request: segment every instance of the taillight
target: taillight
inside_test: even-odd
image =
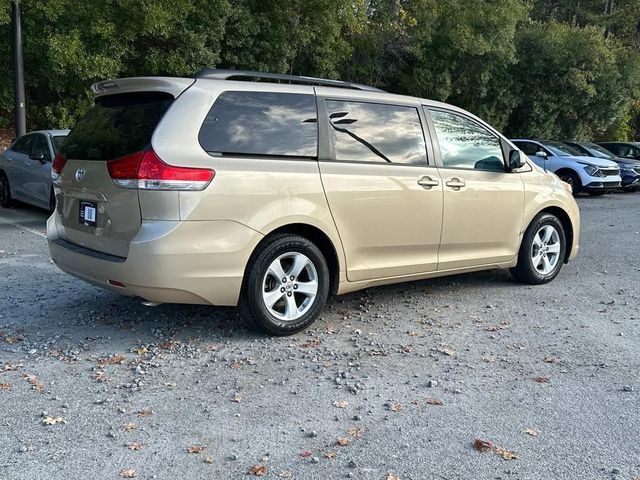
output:
[[[172,166],[163,162],[153,150],[148,150],[135,153],[107,162],[107,166],[110,177],[116,185],[122,188],[150,190],[174,190],[197,191],[205,189],[215,176],[215,170]]]
[[[58,180],[63,168],[66,165],[67,161],[59,152],[55,157],[52,163],[51,172],[51,176],[54,181]]]

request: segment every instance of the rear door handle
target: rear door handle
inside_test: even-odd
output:
[[[439,181],[429,176],[424,176],[419,179],[417,183],[421,186],[426,189],[431,189],[431,188],[439,185]]]
[[[445,183],[445,185],[457,191],[458,190],[465,187],[466,185],[465,181],[459,178],[455,177],[452,178]]]

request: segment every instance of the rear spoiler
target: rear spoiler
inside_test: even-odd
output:
[[[196,79],[188,78],[164,77],[134,77],[102,81],[96,83],[91,86],[91,90],[95,97],[99,97],[112,94],[144,91],[147,92],[166,92],[176,97],[193,84]]]

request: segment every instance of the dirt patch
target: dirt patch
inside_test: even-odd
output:
[[[9,146],[14,135],[14,131],[11,129],[0,129],[0,152],[4,150]]]

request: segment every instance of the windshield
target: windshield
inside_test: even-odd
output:
[[[67,136],[53,136],[52,138],[52,142],[54,150],[55,155],[59,152],[66,137]]]
[[[593,155],[597,157],[609,159],[615,159],[616,157],[614,154],[599,145],[591,143],[586,143],[582,146],[587,150]]]
[[[564,144],[560,142],[545,142],[544,146],[551,150],[554,155],[559,156],[580,156],[582,155],[580,151],[574,148]]]

